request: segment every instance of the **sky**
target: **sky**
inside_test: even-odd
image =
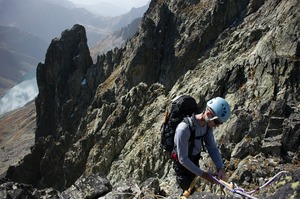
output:
[[[91,5],[96,4],[100,2],[104,2],[114,4],[118,6],[118,7],[122,7],[128,10],[129,10],[133,7],[141,7],[147,4],[151,0],[68,0],[76,4],[80,4]]]

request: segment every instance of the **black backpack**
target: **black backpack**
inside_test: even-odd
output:
[[[194,113],[196,114],[200,113],[199,110],[198,106],[194,98],[190,96],[186,95],[181,95],[173,100],[170,111],[166,111],[163,123],[161,127],[161,142],[160,144],[162,148],[166,151],[171,153],[174,149],[174,141],[175,131],[178,124],[183,121],[187,123],[188,124],[191,131],[191,136],[190,140],[194,138],[195,136],[194,128],[191,125],[185,118],[184,120],[185,117],[190,116]]]

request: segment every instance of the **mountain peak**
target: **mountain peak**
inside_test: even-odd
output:
[[[165,112],[174,97],[183,94],[189,94],[195,98],[200,108],[204,109],[207,101],[216,96],[225,97],[232,109],[232,115],[226,123],[214,129],[213,133],[226,167],[228,181],[232,181],[245,190],[253,190],[281,171],[288,171],[285,185],[278,183],[278,190],[274,193],[265,189],[254,196],[268,198],[275,198],[282,193],[287,193],[283,197],[290,198],[299,194],[299,186],[294,185],[299,177],[299,124],[300,119],[299,94],[299,83],[296,77],[299,72],[299,20],[299,4],[297,0],[287,1],[214,1],[182,0],[173,2],[161,1],[152,1],[149,8],[143,17],[137,33],[129,40],[123,48],[117,48],[97,57],[97,63],[93,64],[87,47],[84,27],[75,25],[72,29],[64,31],[61,37],[53,40],[48,48],[45,63],[39,65],[37,75],[40,92],[36,101],[37,113],[36,143],[31,152],[18,164],[9,168],[6,177],[16,182],[29,183],[40,189],[51,187],[70,195],[74,193],[108,197],[125,184],[124,193],[140,194],[143,187],[150,187],[161,191],[152,193],[177,198],[180,191],[174,183],[176,178],[172,173],[172,164],[160,148],[160,129]],[[216,171],[208,153],[201,153],[205,160],[199,162],[201,168],[206,171]],[[211,198],[221,198],[213,188],[210,192],[196,193],[191,198],[205,194]],[[86,194],[85,190],[93,185],[96,186],[92,193]],[[202,180],[198,187],[205,189],[208,185]],[[292,183],[296,190],[289,191]],[[140,187],[136,192],[131,187]],[[97,189],[102,182],[101,190]]]

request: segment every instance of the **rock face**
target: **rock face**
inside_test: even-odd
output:
[[[176,95],[189,94],[196,98],[200,107],[204,108],[207,100],[215,96],[224,96],[232,107],[232,115],[227,123],[215,129],[214,134],[225,162],[229,180],[237,182],[240,186],[249,189],[262,185],[265,180],[282,170],[288,170],[291,176],[284,187],[286,198],[299,196],[299,186],[294,184],[299,176],[297,169],[300,165],[300,144],[299,63],[300,6],[298,0],[251,0],[203,1],[195,0],[163,1],[153,0],[143,18],[137,34],[121,49],[116,49],[98,57],[97,62],[93,65],[87,48],[84,28],[79,25],[63,32],[61,38],[53,40],[48,50],[44,64],[39,64],[37,72],[40,93],[36,100],[37,114],[36,142],[31,152],[19,164],[8,169],[6,177],[16,182],[30,184],[39,189],[52,187],[60,191],[70,190],[81,176],[105,176],[114,188],[106,197],[113,197],[114,189],[127,182],[127,187],[121,188],[124,193],[133,192],[131,184],[141,184],[153,178],[152,194],[169,195],[175,196],[179,192],[175,185],[170,160],[159,147],[160,137],[160,127],[165,110]],[[208,155],[204,153],[205,161],[200,163],[204,170],[213,170]],[[268,195],[261,193],[264,198],[277,196]],[[220,198],[216,195],[207,194],[212,198]],[[205,189],[205,184],[201,181],[201,186]],[[156,185],[158,179],[159,189]]]
[[[74,131],[77,129],[80,118],[86,114],[86,110],[94,94],[94,88],[87,86],[87,82],[86,75],[88,68],[92,66],[92,60],[90,56],[84,27],[76,25],[70,30],[64,31],[59,39],[54,39],[49,46],[46,56],[45,64],[39,64],[37,70],[37,79],[39,87],[39,94],[36,100],[37,124],[36,137],[35,135],[36,143],[32,155],[27,156],[24,160],[28,157],[28,164],[19,171],[24,173],[21,182],[29,183],[35,185],[44,182],[39,182],[41,177],[48,179],[47,181],[54,181],[58,180],[49,172],[51,166],[57,167],[57,171],[61,169],[62,164],[57,164],[63,153],[66,153],[67,147],[72,144],[72,140],[75,135]],[[55,144],[56,139],[65,140],[60,144]],[[48,149],[51,146],[60,152],[56,152]],[[11,179],[19,178],[18,176],[14,176],[13,171]],[[40,164],[46,165],[46,168],[39,168]],[[38,140],[42,137],[46,139]],[[47,153],[46,157],[42,157]],[[9,176],[11,169],[8,173]]]
[[[80,117],[74,118],[74,115],[84,115],[81,111],[87,108],[87,104],[91,101],[93,94],[90,89],[87,85],[87,81],[85,75],[88,69],[92,65],[92,61],[89,52],[85,30],[82,26],[76,25],[69,31],[64,31],[61,36],[61,38],[52,40],[46,55],[45,64],[39,64],[37,70],[37,80],[39,87],[39,94],[36,100],[37,114],[37,128],[36,141],[41,137],[46,137],[49,135],[56,136],[56,132],[61,131],[74,132],[77,128]]]

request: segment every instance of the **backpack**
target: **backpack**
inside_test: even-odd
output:
[[[174,139],[176,128],[179,123],[183,121],[187,123],[188,124],[191,131],[191,136],[190,140],[194,138],[195,136],[194,128],[193,128],[188,120],[183,118],[190,116],[194,113],[196,114],[200,113],[199,110],[198,106],[194,98],[190,96],[186,95],[182,95],[180,96],[175,98],[172,102],[171,106],[170,111],[167,110],[164,117],[164,120],[161,127],[161,144],[160,142],[161,148],[162,148],[166,151],[171,153],[174,149]]]

